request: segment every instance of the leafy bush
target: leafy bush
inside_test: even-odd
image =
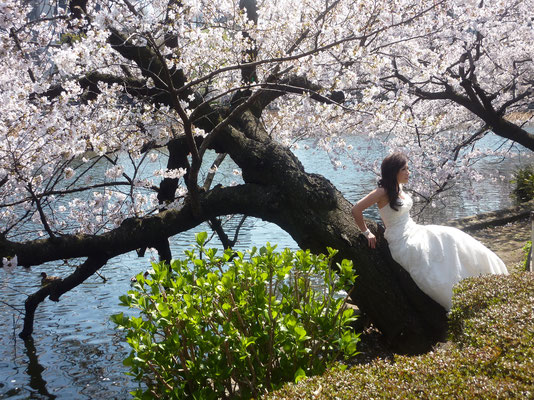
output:
[[[133,289],[120,298],[122,305],[140,310],[140,316],[126,316],[122,313],[110,317],[119,327],[125,329],[127,341],[132,348],[131,354],[124,362],[137,381],[143,384],[132,394],[137,398],[195,398],[199,399],[248,398],[277,387],[283,382],[321,373],[341,355],[350,356],[355,354],[359,336],[350,330],[349,324],[355,319],[352,309],[344,307],[345,299],[335,294],[353,281],[352,263],[346,260],[337,265],[338,273],[332,271],[332,258],[337,251],[329,249],[329,256],[314,255],[307,251],[293,252],[287,249],[279,253],[270,245],[246,253],[226,251],[219,257],[216,249],[205,248],[206,233],[197,234],[195,250],[185,251],[186,259],[172,261],[171,265],[154,264],[152,273],[146,278],[139,274]]]
[[[523,202],[528,201],[534,198],[534,170],[532,165],[527,167],[520,168],[514,173],[514,177],[511,181],[514,185],[512,192],[512,196],[519,202]]]
[[[418,356],[395,356],[393,360],[377,359],[366,365],[358,365],[346,370],[330,369],[321,376],[302,380],[297,384],[288,384],[264,397],[271,400],[294,399],[324,400],[329,399],[351,400],[356,399],[461,399],[469,400],[488,399],[532,399],[534,394],[534,290],[534,273],[519,272],[508,275],[491,275],[463,280],[455,290],[450,318],[450,341],[439,345],[431,352]]]

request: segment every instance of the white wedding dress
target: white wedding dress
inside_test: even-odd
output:
[[[406,269],[420,289],[440,304],[447,310],[451,310],[452,290],[454,285],[464,278],[488,274],[508,274],[507,268],[501,259],[494,253],[477,240],[456,228],[436,225],[417,225],[408,214],[414,202],[407,193],[401,191],[402,199],[397,211],[391,208],[389,204],[379,209],[380,214],[386,228],[384,235],[388,243],[393,259]]]

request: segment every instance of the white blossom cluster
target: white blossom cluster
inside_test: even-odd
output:
[[[128,92],[119,80],[105,81],[111,76],[142,82],[155,91],[162,83],[144,75],[141,66],[121,56],[108,41],[112,32],[117,32],[134,46],[145,46],[160,57],[169,71],[182,70],[189,88],[197,94],[179,102],[187,118],[194,114],[195,100],[221,104],[242,87],[242,64],[256,67],[253,81],[245,83],[253,93],[290,77],[304,77],[315,86],[278,97],[263,111],[262,120],[274,139],[288,146],[297,146],[299,139],[307,138],[330,153],[335,168],[349,168],[338,160],[346,153],[362,168],[376,168],[376,160],[365,160],[345,139],[348,134],[381,139],[388,148],[401,149],[409,155],[414,172],[413,189],[426,198],[447,182],[456,179],[475,181],[482,178],[472,168],[474,161],[499,152],[483,151],[472,145],[458,152],[456,147],[484,125],[476,115],[449,99],[423,100],[415,90],[433,93],[451,89],[465,96],[458,68],[474,68],[477,83],[491,98],[496,109],[527,90],[531,92],[508,111],[522,110],[533,100],[534,60],[534,1],[426,0],[411,2],[404,0],[258,1],[257,22],[248,19],[238,0],[185,0],[178,2],[156,0],[88,2],[87,20],[71,21],[69,12],[43,0],[43,15],[35,16],[35,8],[22,8],[18,0],[4,0],[0,6],[0,226],[9,236],[36,237],[52,232],[101,232],[119,225],[126,218],[156,211],[159,207],[154,189],[162,179],[183,179],[186,170],[165,168],[166,155],[155,151],[184,132],[184,122],[175,109]],[[325,101],[336,91],[345,93],[341,104]],[[180,184],[174,206],[178,207],[186,189]],[[210,133],[193,126],[193,136],[209,137]],[[84,84],[84,78],[98,76],[96,86]],[[394,76],[400,73],[411,85]]]

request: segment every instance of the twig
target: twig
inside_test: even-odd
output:
[[[146,363],[150,369],[154,374],[155,378],[162,383],[172,394],[173,389],[172,386],[170,386],[156,369],[153,363],[149,360],[148,359]]]
[[[21,310],[10,304],[2,300],[0,300],[0,303],[5,305],[13,309],[18,312],[18,313],[22,315],[23,314],[22,310]]]
[[[107,282],[108,279],[102,275],[97,271],[95,273],[105,282]]]

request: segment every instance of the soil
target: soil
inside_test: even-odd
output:
[[[524,260],[524,256],[523,248],[528,240],[531,240],[532,230],[530,219],[528,218],[500,226],[495,226],[471,232],[469,233],[484,244],[498,255],[502,259],[509,269],[517,269],[519,264]]]

